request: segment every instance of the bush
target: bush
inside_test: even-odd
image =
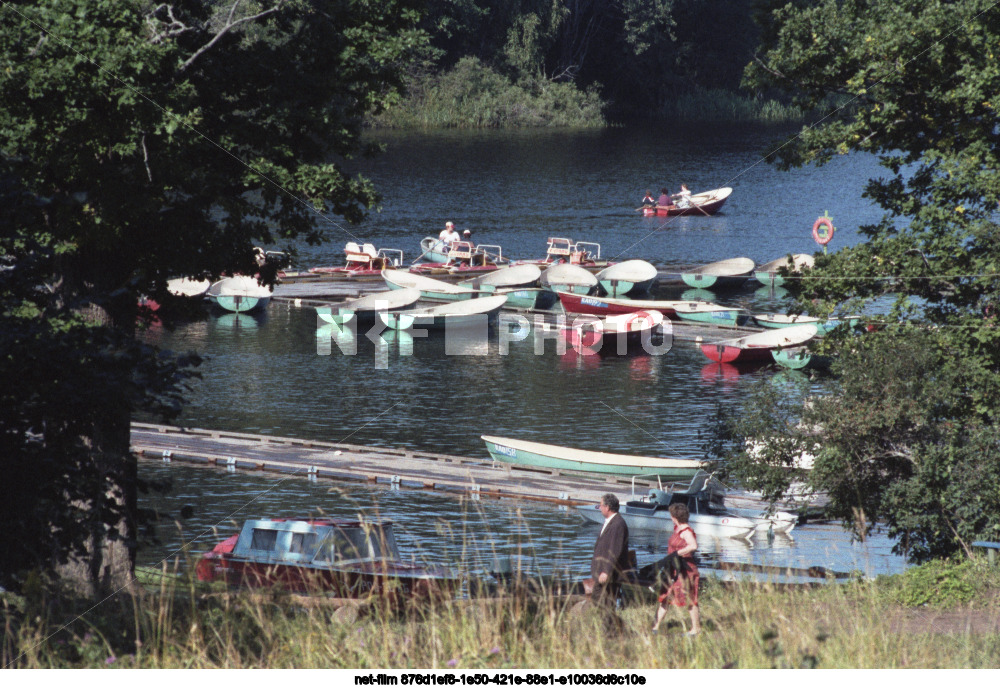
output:
[[[408,98],[380,115],[369,118],[369,126],[387,128],[507,128],[530,127],[604,127],[603,104],[595,87],[582,92],[574,83],[554,82],[541,77],[535,77],[514,83],[472,56],[459,61],[452,70],[442,74],[417,76],[411,79]]]
[[[996,568],[991,568],[979,558],[956,560],[937,560],[912,568],[895,578],[895,582],[890,585],[893,590],[893,596],[900,604],[911,607],[924,606],[946,607],[972,603],[992,589],[996,589],[1000,576]]]

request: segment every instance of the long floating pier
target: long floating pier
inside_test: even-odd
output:
[[[399,448],[385,448],[303,439],[157,425],[134,422],[131,429],[131,445],[133,452],[144,457],[231,470],[293,475],[308,479],[393,484],[408,488],[441,490],[475,497],[504,498],[538,501],[562,505],[595,504],[603,494],[610,492],[623,497],[633,492],[642,495],[657,484],[654,478],[603,477],[499,463],[489,458],[476,458]],[[754,506],[755,500],[740,497],[741,505]]]

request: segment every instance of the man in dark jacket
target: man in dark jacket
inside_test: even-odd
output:
[[[591,570],[593,581],[592,599],[596,604],[611,605],[616,601],[624,573],[629,569],[628,542],[628,528],[623,517],[619,515],[619,500],[611,493],[603,495],[598,506],[605,519],[601,533],[596,541]]]

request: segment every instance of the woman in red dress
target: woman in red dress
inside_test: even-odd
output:
[[[676,577],[659,597],[659,604],[652,632],[657,632],[662,619],[666,616],[670,604],[680,607],[688,606],[690,612],[691,628],[686,634],[692,636],[700,633],[700,612],[698,604],[699,572],[694,561],[694,554],[697,550],[697,542],[695,534],[689,525],[689,511],[686,505],[678,503],[669,507],[674,529],[668,543],[668,556],[674,553],[681,558],[682,565]]]

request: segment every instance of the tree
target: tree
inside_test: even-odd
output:
[[[802,283],[798,305],[820,315],[848,303],[852,309],[880,299],[891,301],[886,328],[857,340],[843,333],[823,346],[837,355],[837,380],[831,395],[768,411],[756,406],[735,424],[735,438],[768,440],[751,456],[735,447],[731,471],[776,498],[798,477],[830,495],[832,511],[862,535],[876,522],[886,523],[899,548],[917,561],[968,549],[971,539],[1000,537],[1000,498],[995,483],[1000,471],[1000,332],[996,321],[1000,295],[997,207],[1000,196],[1000,64],[995,48],[1000,37],[1000,9],[985,0],[944,3],[915,0],[823,0],[775,8],[764,30],[761,50],[746,70],[746,83],[753,88],[778,88],[789,92],[806,111],[822,108],[827,114],[778,150],[773,159],[783,167],[827,162],[834,156],[860,151],[877,155],[887,175],[868,182],[864,193],[887,211],[880,223],[860,228],[867,241],[817,260],[817,266]],[[787,471],[802,450],[816,453],[813,472]]]
[[[131,345],[139,295],[163,296],[167,279],[178,275],[205,276],[253,270],[252,245],[296,238],[317,243],[335,232],[352,236],[332,216],[356,222],[378,199],[369,181],[345,174],[344,160],[372,150],[361,141],[361,119],[397,97],[404,65],[426,45],[415,0],[362,1],[283,0],[153,3],[136,0],[56,0],[44,3],[4,3],[0,38],[0,180],[10,181],[30,202],[4,226],[5,256],[48,269],[29,275],[36,293],[3,292],[5,313],[23,334],[32,330],[19,303],[49,291],[54,311],[76,339],[64,339],[65,351],[104,352],[126,364],[99,398],[106,411],[75,427],[124,519],[108,522],[93,495],[84,510],[101,516],[104,549],[87,548],[82,578],[109,588],[127,582],[132,560],[135,469],[128,452],[129,415],[139,398],[129,386],[141,381],[153,391],[165,391],[162,375],[149,367],[153,354]],[[39,396],[37,416],[28,423],[4,406],[3,433],[24,438],[45,437],[58,399]],[[17,375],[28,340],[14,340],[3,361],[5,377]],[[64,528],[71,513],[44,512],[54,529]],[[71,317],[81,313],[98,314],[110,331]],[[23,451],[16,456],[24,471],[38,456]],[[52,342],[62,325],[37,334],[38,341]],[[68,467],[53,449],[45,449],[50,465]],[[6,529],[4,540],[21,536]],[[39,552],[35,565],[49,564]]]

